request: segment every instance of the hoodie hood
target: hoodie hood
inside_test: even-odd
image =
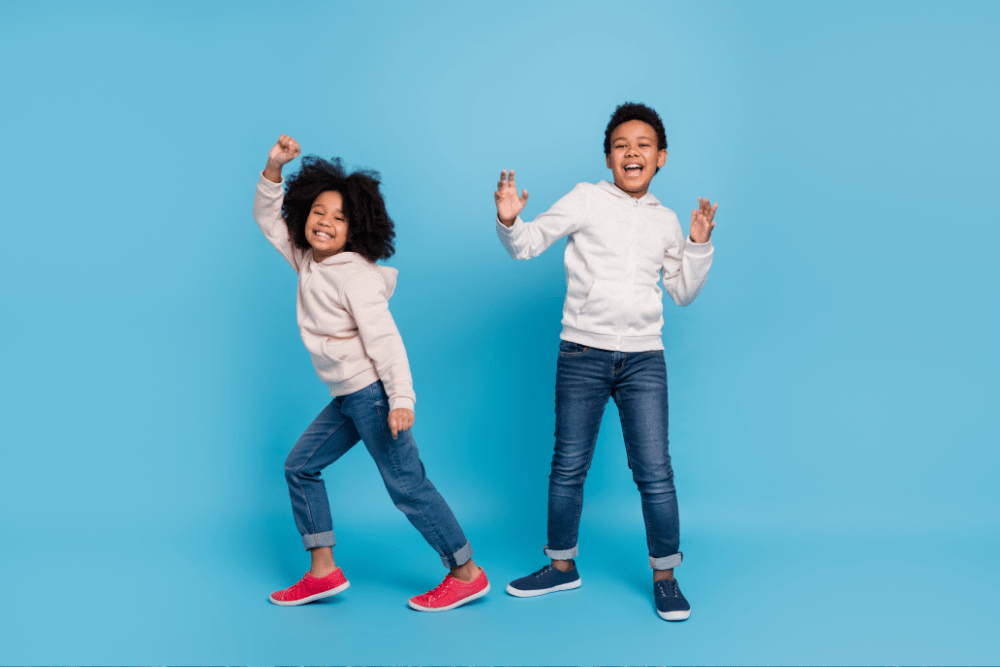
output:
[[[382,278],[385,282],[386,286],[386,299],[390,298],[394,291],[398,274],[396,269],[372,263],[360,254],[352,252],[341,252],[317,263],[324,267],[340,265],[358,265],[358,267],[370,270],[375,270]]]
[[[633,199],[628,193],[622,190],[612,183],[602,180],[595,185],[600,189],[605,191],[614,196],[623,199]],[[645,195],[637,200],[642,204],[656,206],[660,205],[660,201],[648,191]]]

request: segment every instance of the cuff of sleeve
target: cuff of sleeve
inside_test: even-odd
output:
[[[259,184],[266,188],[277,189],[281,189],[284,184],[284,180],[283,176],[281,182],[276,183],[266,178],[262,169],[259,179]]]
[[[708,255],[712,253],[713,246],[710,238],[706,243],[695,243],[689,236],[685,246],[685,253],[696,255]]]
[[[509,228],[501,222],[498,216],[496,218],[496,225],[499,232],[505,235],[509,236],[514,233],[514,228],[523,223],[523,222],[518,214],[515,218],[514,222]]]
[[[390,398],[390,411],[397,409],[406,409],[414,411],[415,403],[415,399],[405,396],[396,397]]]

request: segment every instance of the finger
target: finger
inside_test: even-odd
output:
[[[396,418],[390,414],[388,421],[393,439],[397,439],[398,427],[397,429]]]
[[[522,196],[520,199],[520,203],[523,205],[521,206],[525,205],[528,199],[528,192],[526,189],[522,190]]]
[[[507,174],[506,170],[501,171],[501,175],[499,183],[499,189],[502,189],[506,184]]]
[[[716,211],[718,207],[718,202],[711,207],[711,208],[708,215],[709,222],[710,221],[714,220],[714,218]]]

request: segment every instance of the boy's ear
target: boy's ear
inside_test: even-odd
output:
[[[659,167],[663,167],[667,158],[667,149],[662,149],[658,151],[657,166]]]
[[[606,164],[607,168],[611,169],[612,167],[610,154],[606,154]]]

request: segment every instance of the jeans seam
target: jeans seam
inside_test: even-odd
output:
[[[311,534],[317,534],[316,525],[312,514],[310,502],[307,495],[298,479],[299,474],[304,467],[308,464],[322,446],[326,444],[339,429],[342,425],[328,433],[326,438],[317,444],[315,448],[309,452],[309,454],[300,466],[297,466],[294,470],[294,475],[299,486],[309,520],[310,524]]]
[[[407,496],[415,500],[416,496],[412,492],[401,476],[397,448],[393,446],[389,446],[389,451],[393,469],[396,479],[404,490]],[[440,544],[444,547],[447,541],[441,532],[438,523],[430,520],[425,510],[423,501],[416,503],[418,511],[426,524],[431,527]],[[383,434],[391,437],[391,432],[387,433],[388,425],[381,419]],[[445,556],[450,562],[454,562],[453,553],[450,553]]]

